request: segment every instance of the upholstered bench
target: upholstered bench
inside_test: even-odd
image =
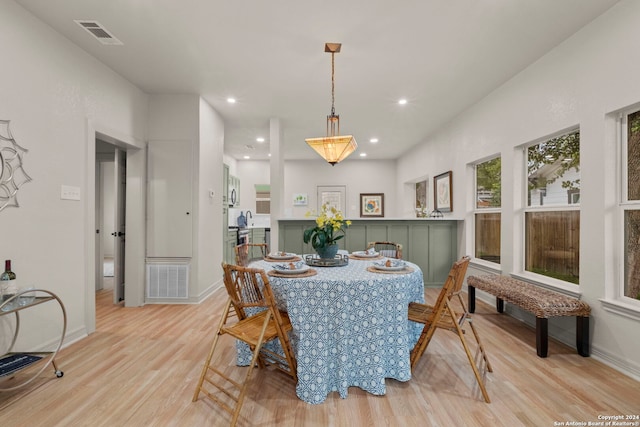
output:
[[[578,353],[584,357],[589,357],[589,324],[590,308],[588,304],[576,298],[546,289],[508,276],[498,275],[485,275],[467,277],[469,310],[472,314],[475,310],[475,289],[479,289],[496,297],[497,312],[503,313],[504,307],[504,300],[534,314],[536,318],[536,338],[537,356],[542,357],[547,357],[548,351],[548,318],[559,316],[576,316],[576,344]]]

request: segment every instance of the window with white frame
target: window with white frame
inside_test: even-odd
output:
[[[527,164],[527,206],[525,210],[525,270],[575,284],[579,284],[579,247],[580,221],[579,194],[580,188],[580,134],[578,129],[538,143],[527,148],[526,156]]]
[[[501,158],[497,157],[490,160],[475,164],[475,257],[489,262],[500,263],[500,240],[501,218]]]
[[[623,238],[624,252],[624,296],[626,297],[640,300],[640,111],[624,114],[622,122],[623,128],[621,133],[623,141],[623,178],[622,205],[624,232]]]

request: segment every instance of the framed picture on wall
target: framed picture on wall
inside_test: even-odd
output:
[[[452,199],[452,172],[448,171],[434,177],[434,209],[443,212],[453,212]]]
[[[360,193],[360,217],[384,217],[384,193]]]
[[[426,216],[427,208],[427,180],[415,182],[415,209],[417,217],[422,217]]]
[[[297,193],[293,195],[293,205],[296,206],[307,206],[308,204],[308,197],[306,193]]]
[[[330,207],[334,207],[340,211],[344,211],[346,204],[345,195],[346,197],[346,186],[317,186],[317,212],[320,212],[323,205],[326,204]]]

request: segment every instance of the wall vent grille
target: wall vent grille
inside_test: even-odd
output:
[[[89,33],[101,43],[107,45],[123,45],[123,43],[119,40],[103,26],[97,21],[87,20],[74,20],[78,25]]]
[[[147,298],[164,299],[188,298],[189,268],[189,264],[176,264],[154,263],[150,263],[146,265],[147,269],[147,290],[146,294]]]

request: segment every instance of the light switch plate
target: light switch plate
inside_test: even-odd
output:
[[[64,200],[80,200],[80,187],[62,185],[61,188],[61,199]]]

